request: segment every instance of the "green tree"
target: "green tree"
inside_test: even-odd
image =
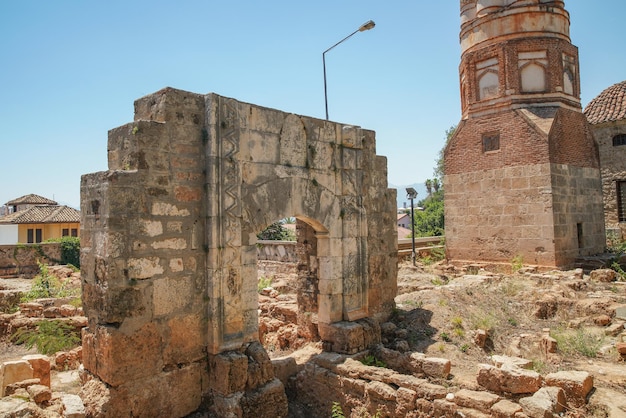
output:
[[[435,163],[436,163],[433,174],[440,182],[443,178],[444,172],[444,155],[445,149],[448,143],[452,137],[455,133],[458,125],[453,125],[445,131],[445,142],[444,146],[440,149],[439,155]]]
[[[428,197],[418,203],[418,206],[423,207],[423,210],[415,211],[414,215],[415,237],[421,237],[440,236],[444,235],[444,208],[443,193],[440,189],[439,191],[434,192]]]
[[[283,222],[279,221],[268,226],[267,228],[257,235],[257,238],[261,240],[276,240],[295,241],[296,238],[294,232],[283,227]]]
[[[438,178],[434,178],[433,180],[432,178],[432,186],[435,192],[438,192],[440,189],[440,182]]]
[[[445,131],[445,143],[440,152],[433,173],[435,178],[426,180],[425,185],[429,195],[423,200],[418,202],[418,206],[422,207],[423,211],[415,211],[414,218],[415,237],[419,237],[440,236],[444,235],[444,205],[442,183],[444,172],[444,155],[446,146],[455,133],[458,125],[453,125]]]
[[[428,196],[431,196],[433,188],[433,183],[432,179],[427,179],[424,184],[427,190]]]

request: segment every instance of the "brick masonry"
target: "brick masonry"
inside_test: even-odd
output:
[[[569,41],[569,17],[561,2],[555,2],[548,8],[526,2],[506,7],[504,2],[492,1],[490,8],[477,1],[463,1],[461,5],[462,24],[461,35],[462,54],[460,72],[463,117],[445,150],[444,159],[445,174],[444,181],[447,255],[452,260],[476,260],[509,263],[513,257],[521,257],[524,262],[550,267],[564,267],[572,265],[577,257],[600,253],[604,250],[605,234],[603,222],[599,154],[588,124],[581,111],[577,49]],[[529,30],[538,27],[544,30]]]

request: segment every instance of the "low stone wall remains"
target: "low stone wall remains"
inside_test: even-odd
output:
[[[3,278],[20,276],[27,278],[31,278],[39,273],[38,262],[50,265],[57,264],[61,258],[61,243],[40,243],[38,244],[30,244],[0,245],[0,277]]]
[[[257,249],[257,260],[272,261],[289,262],[294,263],[298,261],[296,251],[296,241],[263,240],[258,240],[256,245]]]

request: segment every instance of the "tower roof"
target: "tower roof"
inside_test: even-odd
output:
[[[614,84],[603,91],[588,104],[584,111],[588,121],[592,124],[598,124],[626,119],[626,80],[619,83]]]

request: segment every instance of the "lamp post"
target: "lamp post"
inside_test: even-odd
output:
[[[411,214],[412,248],[412,260],[414,267],[416,264],[416,259],[415,240],[415,236],[414,213],[414,200],[417,196],[417,192],[414,188],[406,188],[407,198],[410,199],[411,207]]]
[[[328,111],[327,88],[326,69],[325,58],[325,54],[340,44],[345,41],[358,32],[362,32],[374,28],[375,22],[371,20],[368,21],[359,27],[359,28],[335,44],[323,52],[322,56],[323,58],[323,63],[324,85],[325,102],[326,120],[330,119],[329,118]]]

